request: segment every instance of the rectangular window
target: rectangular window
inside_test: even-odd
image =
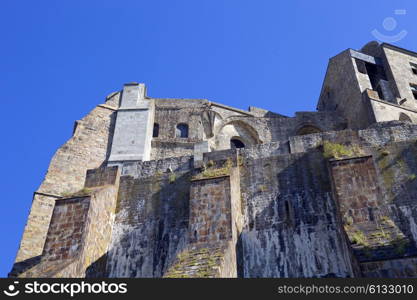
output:
[[[410,84],[410,87],[415,99],[417,100],[417,85],[415,84]]]
[[[413,63],[410,63],[410,64],[413,74],[417,75],[417,64]]]
[[[358,71],[363,74],[367,74],[366,65],[365,67],[365,62],[361,60],[357,59],[355,59],[355,60],[357,67]]]

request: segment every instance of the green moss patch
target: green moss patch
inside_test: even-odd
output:
[[[367,247],[369,244],[367,240],[367,238],[363,232],[359,230],[357,230],[350,236],[352,244],[353,243],[362,246]]]
[[[363,153],[359,147],[359,146],[355,145],[351,146],[346,146],[341,144],[329,142],[330,141],[324,141],[323,146],[323,156],[328,159],[333,158],[337,159],[347,157],[351,157],[363,155]]]
[[[168,278],[211,278],[219,276],[219,270],[222,258],[223,258],[223,251],[219,248],[198,248],[200,249],[186,250],[184,251],[177,256],[176,260],[172,266],[166,272],[163,277]]]
[[[76,192],[65,192],[60,195],[65,198],[80,197],[88,196],[92,194],[93,190],[88,188],[84,188]]]
[[[224,176],[229,176],[232,168],[233,167],[233,163],[231,159],[230,158],[226,160],[221,168],[216,168],[214,163],[208,164],[202,168],[202,172],[192,177],[192,180],[199,180],[208,178],[212,178]]]

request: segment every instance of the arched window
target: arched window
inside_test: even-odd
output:
[[[189,130],[189,128],[187,124],[183,123],[179,124],[178,124],[176,128],[176,137],[183,138],[188,138]]]
[[[231,149],[242,148],[246,147],[245,146],[245,144],[240,140],[236,138],[232,138],[230,141],[230,143]]]
[[[304,135],[316,133],[320,133],[321,131],[321,130],[314,126],[310,125],[306,125],[302,127],[297,131],[296,135]]]
[[[159,135],[159,125],[158,123],[154,123],[153,132],[153,137],[158,137]]]
[[[399,118],[399,120],[404,122],[408,122],[412,123],[412,121],[410,117],[406,114],[404,113],[400,113]]]

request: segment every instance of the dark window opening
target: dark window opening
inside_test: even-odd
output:
[[[159,125],[158,123],[154,123],[153,132],[153,137],[158,137],[159,135]]]
[[[357,67],[358,71],[363,74],[367,74],[366,65],[365,67],[365,62],[361,60],[357,59],[355,59],[355,60]]]
[[[230,140],[231,148],[231,149],[242,148],[246,147],[245,146],[245,144],[241,141],[238,139],[232,139]]]
[[[289,219],[290,217],[290,210],[288,201],[285,201],[285,211],[286,219]]]
[[[377,90],[378,85],[380,80],[384,80],[386,81],[387,79],[384,68],[383,66],[369,63],[365,63],[365,65],[370,82],[373,90]]]
[[[187,124],[181,123],[183,124],[178,124],[176,128],[176,137],[183,138],[188,138],[189,132],[189,128]]]
[[[320,133],[321,131],[321,130],[314,126],[310,125],[306,125],[302,127],[297,131],[296,135],[304,135],[316,133]]]
[[[284,204],[285,213],[284,220],[288,225],[292,225],[293,223],[293,218],[292,209],[291,209],[289,201],[285,201]]]
[[[375,219],[374,211],[372,207],[368,207],[369,220],[372,221],[376,220]]]
[[[411,63],[410,63],[413,74],[417,75],[417,64]]]
[[[404,122],[408,122],[412,123],[412,121],[410,117],[406,114],[404,113],[400,113],[399,118],[399,120]]]
[[[417,85],[410,85],[411,89],[412,92],[415,99],[417,100]]]

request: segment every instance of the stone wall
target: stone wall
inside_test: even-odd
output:
[[[390,83],[384,81],[386,90],[397,89],[388,102],[380,99],[372,88],[369,76],[360,72],[356,59],[370,59],[381,64],[381,60],[352,50],[346,50],[330,60],[318,106],[319,112],[297,112],[293,118],[253,107],[246,111],[201,99],[158,99],[146,97],[144,84],[127,84],[122,93],[115,93],[81,120],[76,122],[73,135],[54,155],[44,181],[34,196],[32,207],[11,276],[34,277],[337,277],[369,276],[416,277],[417,235],[417,125],[412,124],[417,118],[408,85],[416,78],[409,68],[409,60],[417,62],[408,51],[371,43],[363,49],[367,53],[382,56]],[[188,137],[177,137],[177,125],[184,123],[188,125]],[[231,139],[237,139],[246,145],[244,149],[231,149]],[[158,135],[151,138],[153,123],[160,125]],[[409,122],[379,122],[394,119]]]
[[[92,194],[90,208],[87,220],[85,224],[86,235],[83,242],[83,246],[77,266],[77,277],[103,277],[106,273],[106,267],[107,253],[110,244],[116,209],[118,190],[117,184],[99,188]]]
[[[204,131],[201,119],[201,114],[207,106],[207,100],[191,99],[155,99],[155,121],[153,121],[159,125],[159,133],[158,137],[153,137],[152,142],[151,159],[161,159],[171,157],[176,157],[180,156],[191,155],[194,143],[202,141],[204,136]],[[181,123],[188,124],[188,132],[189,134],[187,138],[182,138],[176,137],[176,126]]]
[[[362,277],[371,278],[415,278],[417,273],[417,258],[405,258],[403,259],[399,259],[380,261],[364,263],[361,264]]]
[[[154,101],[146,97],[146,89],[144,84],[131,83],[125,85],[122,93],[121,104],[117,111],[111,147],[110,155],[108,159],[111,162],[115,162],[135,160],[149,160],[151,152],[151,143],[154,120],[155,108]]]
[[[241,151],[242,163],[240,167],[242,197],[245,214],[245,222],[240,238],[241,255],[239,259],[241,266],[240,277],[324,277],[328,276],[349,277],[354,276],[355,272],[352,265],[350,253],[338,216],[336,204],[332,198],[331,187],[325,161],[320,151],[312,151],[308,153],[272,156],[265,152],[263,156],[255,155],[256,149],[246,149]]]
[[[242,227],[242,220],[239,173],[237,168],[236,149],[204,154],[202,168],[194,170],[190,188],[190,207],[188,233],[189,237],[189,243],[185,249],[177,255],[174,261],[162,276],[169,277],[191,278],[196,277],[237,277],[237,253],[236,249],[237,239]]]
[[[216,243],[232,239],[232,214],[231,216],[230,181],[229,176],[222,176],[208,179],[196,180],[192,182],[190,198],[190,243]]]
[[[417,255],[415,228],[416,208],[415,199],[417,162],[416,158],[417,148],[415,140],[394,143],[365,150],[371,155],[365,156],[331,160],[329,164],[333,181],[334,194],[338,202],[345,231],[349,238],[355,256],[359,262],[364,276],[391,276],[395,277],[416,276],[414,265],[407,265],[414,260],[408,259]],[[388,266],[392,267],[388,273]]]
[[[297,112],[295,116],[291,118],[269,112],[265,112],[261,115],[250,112],[242,111],[203,100],[194,99],[154,99],[156,107],[155,114],[155,122],[159,127],[158,136],[152,138],[152,150],[151,159],[161,159],[165,158],[192,155],[194,144],[207,140],[212,150],[223,150],[230,149],[230,138],[239,137],[244,143],[246,147],[251,147],[257,144],[268,143],[276,141],[285,141],[290,137],[298,134],[301,129],[306,126],[311,126],[320,131],[340,130],[346,128],[347,124],[345,119],[333,113],[325,112]],[[189,125],[189,137],[181,138],[175,136],[176,126],[181,123]]]
[[[389,45],[384,44],[382,48],[386,62],[389,67],[388,69],[392,80],[392,86],[395,87],[396,96],[402,99],[406,98],[407,100],[402,104],[406,107],[416,110],[417,106],[416,102],[410,88],[410,84],[417,84],[416,76],[411,69],[410,62],[417,64],[417,56],[411,52],[402,51],[395,47],[392,47]]]
[[[121,165],[120,186],[117,167],[104,167],[88,171],[85,185],[90,191],[88,214],[84,222],[84,234],[77,255],[46,263],[47,255],[41,258],[41,262],[20,276],[87,277],[330,277],[382,276],[392,264],[391,276],[405,276],[412,273],[413,268],[407,265],[417,253],[417,207],[416,202],[417,146],[414,125],[394,122],[359,131],[346,130],[293,137],[289,142],[277,142],[256,145],[252,148],[216,151],[204,154],[199,168],[194,168],[193,158],[188,156],[141,162],[126,162]],[[348,157],[329,159],[325,142],[348,149]],[[68,205],[79,198],[74,197],[57,201],[68,201]],[[361,241],[361,231],[367,239]],[[51,251],[48,243],[44,251]]]
[[[348,124],[348,128],[357,129],[363,129],[370,125],[372,120],[369,119],[367,107],[362,103],[362,92],[361,88],[369,88],[369,85],[360,85],[361,79],[361,75],[357,68],[355,60],[351,55],[351,51],[348,49],[330,59],[323,85],[318,105],[317,107],[319,111],[328,111],[346,118]]]
[[[83,189],[87,169],[93,169],[99,167],[108,156],[109,152],[108,146],[111,142],[111,135],[114,124],[114,113],[119,101],[120,93],[115,93],[107,98],[106,104],[97,106],[85,117],[81,120],[77,121],[73,135],[63,146],[59,148],[52,159],[44,180],[39,188],[34,195],[32,205],[28,219],[22,238],[17,256],[15,262],[14,269],[23,269],[38,261],[37,257],[41,255],[54,205],[55,200],[61,197]]]
[[[395,120],[407,121],[407,120],[411,123],[417,123],[417,111],[413,107],[391,103],[380,99],[378,93],[372,90],[366,90],[363,95],[365,104],[366,102],[371,110],[372,118],[376,122],[385,122]],[[402,104],[412,101],[414,102],[414,100],[407,100]],[[403,102],[400,98],[396,98],[401,102]]]
[[[204,154],[204,169],[194,169],[191,157],[170,158],[156,161],[128,163],[123,164],[116,216],[111,245],[107,258],[107,275],[111,277],[192,277],[197,274],[211,274],[210,277],[228,276],[237,277],[236,256],[236,240],[242,223],[239,187],[239,175],[236,168],[236,149],[209,153]],[[196,258],[204,253],[216,253],[217,260],[208,259],[203,263],[196,264]],[[231,191],[237,194],[232,195]]]
[[[377,176],[372,156],[366,156],[362,157],[356,157],[349,159],[331,160],[329,164],[334,186],[334,192],[337,199],[342,218],[349,218],[351,224],[370,221],[373,216],[370,212],[382,204],[382,194],[380,188],[379,179]]]
[[[84,187],[87,188],[91,188],[109,185],[117,185],[119,180],[120,172],[119,168],[117,166],[113,166],[111,167],[103,167],[96,169],[87,170],[86,174],[86,178]]]
[[[188,239],[190,168],[191,164],[190,157],[185,157],[158,161],[152,161],[127,164],[123,168],[123,176],[121,177],[119,193],[111,245],[107,257],[107,275],[111,277],[160,277],[187,243]]]
[[[222,271],[226,268],[224,267],[225,263],[224,259],[225,249],[225,243],[209,246],[195,245],[183,251],[177,255],[174,262],[164,274],[163,277],[168,278],[215,278],[234,277],[232,276],[225,276]]]
[[[417,84],[417,77],[412,71],[410,63],[417,63],[417,53],[387,44],[380,45],[375,41],[364,47],[365,53],[349,49],[330,59],[318,106],[319,111],[333,111],[347,119],[349,128],[356,129],[363,129],[375,122],[398,120],[401,112],[409,116],[413,122],[416,122],[416,113],[417,105],[411,89],[410,84]],[[367,91],[372,91],[376,96],[377,100],[370,101],[366,95]],[[366,68],[363,61],[367,61],[368,67],[372,65],[374,70]]]
[[[395,142],[408,141],[417,139],[417,124],[406,123],[395,121],[388,122],[378,123],[371,126],[368,129],[355,131],[350,129],[341,131],[335,131],[312,134],[301,136],[293,136],[289,138],[289,152],[294,153],[303,153],[322,146],[325,140],[337,143],[348,145],[356,144],[365,147],[380,147]]]
[[[168,141],[163,141],[154,139],[152,142],[152,158],[157,159],[174,157],[185,156],[189,156],[193,154],[194,146],[196,142],[182,141],[177,140],[172,142]]]
[[[42,260],[54,261],[55,260],[63,260],[74,257],[79,254],[85,225],[90,204],[90,196],[77,198],[65,199],[56,201],[43,251]]]
[[[38,262],[22,272],[17,270],[10,276],[27,277],[102,277],[105,273],[105,267],[106,255],[110,241],[115,212],[119,178],[117,167],[112,167],[108,169],[103,168],[88,172],[87,179],[89,183],[89,189],[84,189],[81,193],[87,194],[83,196],[74,195],[68,198],[56,200],[43,252]]]

